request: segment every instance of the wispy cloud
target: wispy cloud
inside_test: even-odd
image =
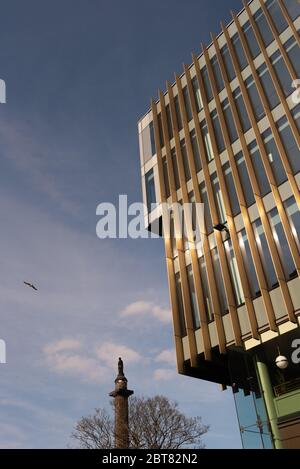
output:
[[[124,308],[120,313],[121,317],[139,316],[146,315],[151,315],[162,322],[167,323],[171,322],[171,313],[169,309],[155,304],[151,302],[145,301],[137,301],[131,303]]]
[[[45,346],[44,351],[48,365],[56,372],[80,377],[83,381],[104,382],[106,375],[106,369],[100,366],[99,362],[96,358],[87,356],[78,353],[78,349],[82,348],[82,345],[79,341],[70,339],[63,339]]]
[[[123,360],[127,363],[134,363],[140,361],[142,357],[139,353],[132,349],[126,346],[117,343],[111,342],[105,342],[96,348],[96,354],[100,361],[109,367],[115,366],[117,361],[118,357],[122,357]]]
[[[155,370],[154,371],[153,375],[155,380],[160,381],[168,381],[174,379],[176,376],[176,371],[171,369],[163,368],[159,368]]]
[[[175,365],[176,363],[176,357],[175,350],[173,349],[166,349],[168,350],[164,350],[156,356],[155,361],[157,362],[161,362],[166,363],[170,365]]]

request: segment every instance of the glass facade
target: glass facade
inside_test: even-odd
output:
[[[183,301],[182,294],[182,288],[181,283],[180,274],[178,271],[175,276],[176,292],[177,300],[177,304],[179,316],[180,332],[182,337],[186,336],[187,335],[185,322],[184,311]]]
[[[237,132],[232,113],[228,98],[227,98],[221,103],[227,128],[231,144],[232,143],[239,138]]]
[[[205,222],[206,230],[208,234],[212,232],[213,231],[213,227],[211,215],[208,198],[207,191],[204,181],[199,186],[200,193],[201,197],[201,200],[204,205],[204,218]]]
[[[213,311],[212,307],[208,281],[207,276],[207,271],[204,256],[199,259],[200,272],[201,282],[205,305],[205,310],[207,319],[209,322],[213,321],[214,317],[213,316]]]
[[[201,72],[204,84],[207,101],[211,101],[213,99],[213,95],[210,81],[207,68],[205,67],[201,69]]]
[[[231,282],[233,286],[233,288],[236,304],[238,306],[242,305],[245,301],[245,299],[242,287],[240,276],[236,259],[233,249],[232,243],[230,239],[229,239],[224,242],[225,250],[231,278]]]
[[[245,81],[246,86],[249,97],[253,110],[256,120],[258,121],[263,118],[265,114],[264,111],[262,103],[258,93],[256,85],[252,75],[250,75]]]
[[[193,324],[194,329],[198,329],[200,327],[200,323],[198,306],[195,289],[193,277],[192,267],[190,264],[187,268],[188,279],[190,294],[190,299],[192,312]]]
[[[221,48],[221,53],[224,63],[227,74],[229,81],[232,81],[235,77],[236,76],[234,68],[232,62],[228,47],[229,46],[225,45]]]
[[[215,137],[218,150],[219,153],[222,153],[225,149],[225,145],[220,124],[219,118],[216,110],[213,110],[211,114],[212,122],[214,130],[214,135]]]
[[[255,199],[250,180],[244,157],[242,152],[239,152],[235,157],[236,162],[244,196],[246,201],[247,207],[251,206],[255,203]]]
[[[218,294],[218,298],[220,303],[221,314],[226,314],[228,311],[228,304],[226,295],[225,290],[221,269],[217,248],[214,248],[211,252],[212,256],[214,275],[215,277]]]
[[[149,213],[155,208],[156,204],[155,184],[154,179],[154,172],[152,168],[150,171],[146,173],[145,178],[146,189],[147,205],[148,211]]]
[[[247,276],[252,298],[257,298],[260,294],[260,290],[258,281],[252,256],[245,228],[238,233],[239,243]]]
[[[257,70],[260,81],[267,99],[270,109],[274,108],[280,103],[279,96],[278,96],[276,91],[272,80],[266,64],[264,62]]]
[[[265,4],[272,19],[279,34],[284,31],[287,27],[288,25],[284,17],[281,9],[278,3],[278,0],[267,0]]]
[[[211,60],[211,64],[213,72],[216,85],[218,93],[219,92],[221,92],[224,87],[224,83],[221,72],[219,64],[216,56],[214,56]]]
[[[243,70],[248,64],[244,51],[242,46],[240,37],[239,36],[237,32],[232,38],[232,44],[241,70]]]
[[[264,196],[271,191],[266,172],[265,171],[263,163],[259,149],[256,141],[253,141],[248,145],[248,149],[251,156],[252,161],[256,177],[259,187],[261,194],[261,196]]]
[[[231,168],[229,162],[227,162],[223,167],[223,174],[224,172],[226,186],[229,197],[232,214],[234,216],[236,216],[239,212],[240,214],[240,207],[236,191],[232,173]]]
[[[214,157],[213,154],[212,146],[210,136],[208,130],[208,128],[205,120],[200,123],[202,136],[203,138],[205,147],[206,157],[207,162],[208,162],[212,161]]]
[[[191,143],[193,152],[193,154],[195,165],[196,172],[199,172],[202,168],[199,148],[196,136],[195,129],[193,129],[190,134]]]
[[[265,234],[263,228],[262,223],[260,219],[257,219],[253,224],[254,233],[256,242],[262,263],[265,275],[269,289],[277,287],[278,285],[277,277],[275,271],[270,253]]]
[[[265,46],[267,47],[273,40],[274,38],[266,18],[262,10],[263,9],[259,9],[253,16]]]
[[[247,131],[251,128],[251,124],[248,115],[242,94],[240,89],[238,86],[233,92],[233,98],[234,98],[237,109],[243,132]]]
[[[202,110],[203,106],[201,96],[198,80],[196,76],[192,79],[192,84],[194,96],[195,97],[196,107],[198,113]]]

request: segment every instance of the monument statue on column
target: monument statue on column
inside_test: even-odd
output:
[[[115,399],[114,405],[115,411],[115,449],[127,449],[129,446],[129,433],[128,410],[128,398],[135,392],[127,389],[127,380],[124,374],[124,366],[123,362],[121,358],[119,358],[118,363],[118,374],[115,380],[115,389],[109,395]]]

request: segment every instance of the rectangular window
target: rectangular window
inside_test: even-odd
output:
[[[207,270],[205,262],[204,256],[199,259],[200,273],[202,289],[204,298],[206,315],[208,322],[210,322],[214,320],[212,307],[210,294],[207,275]]]
[[[269,72],[266,64],[264,62],[257,70],[261,84],[268,101],[269,106],[271,110],[277,106],[280,102],[280,100],[275,89],[274,85]]]
[[[192,113],[191,105],[187,86],[185,86],[182,91],[183,93],[183,95],[187,117],[188,122],[190,122],[192,119],[193,118]]]
[[[148,211],[149,213],[155,208],[156,204],[155,184],[154,179],[154,172],[152,168],[151,170],[146,173],[145,178],[146,189],[147,205]]]
[[[223,167],[223,169],[227,191],[229,196],[230,204],[233,216],[236,216],[241,211],[237,195],[233,178],[231,168],[229,162],[227,162]]]
[[[257,25],[263,41],[265,46],[267,47],[273,40],[273,35],[265,16],[261,8],[253,15],[253,17]]]
[[[279,186],[288,179],[281,161],[280,155],[276,146],[273,135],[271,129],[267,129],[262,135],[262,137],[268,158],[271,164],[272,171],[274,175],[276,181]]]
[[[246,85],[249,97],[249,98],[251,102],[255,117],[257,122],[265,116],[265,115],[262,103],[257,90],[252,74],[245,81],[245,85]]]
[[[246,272],[250,288],[252,298],[257,298],[260,294],[260,290],[258,281],[251,252],[248,239],[246,234],[246,230],[242,229],[238,234],[239,242]]]
[[[264,167],[259,149],[256,141],[255,140],[249,144],[248,147],[251,157],[257,181],[258,181],[259,188],[262,196],[264,196],[271,191],[271,190],[266,173]]]
[[[209,77],[208,74],[208,72],[206,66],[201,69],[201,72],[204,84],[207,100],[208,102],[212,100],[213,99],[213,95]]]
[[[219,221],[222,223],[226,222],[226,213],[223,199],[217,175],[217,173],[216,172],[211,175],[211,180],[213,188],[214,193],[214,197],[217,209]]]
[[[240,66],[240,69],[243,70],[248,64],[243,48],[241,42],[238,32],[232,37],[232,44],[237,57],[238,62]]]
[[[162,161],[163,170],[164,182],[166,197],[168,198],[170,195],[170,187],[168,173],[167,162],[166,158],[163,158]]]
[[[224,63],[229,81],[232,81],[235,77],[236,76],[232,61],[230,54],[229,49],[227,45],[225,45],[221,48],[221,52]]]
[[[181,281],[179,271],[175,276],[176,291],[177,301],[178,312],[179,316],[180,332],[182,337],[184,337],[187,335],[185,323],[184,310],[183,302],[182,293]]]
[[[251,125],[246,108],[242,94],[240,88],[238,87],[233,91],[233,95],[237,109],[237,110],[242,127],[242,129],[244,133],[250,129]]]
[[[245,301],[245,299],[243,291],[240,277],[237,264],[236,258],[233,250],[232,241],[229,239],[224,242],[225,249],[227,260],[229,266],[229,270],[234,293],[237,306],[242,305]]]
[[[215,248],[211,250],[212,257],[214,274],[218,293],[218,296],[220,304],[221,314],[223,315],[227,313],[228,313],[228,304],[226,295],[225,290],[220,264],[217,248]]]
[[[206,187],[204,182],[202,182],[199,186],[200,193],[201,197],[201,200],[204,205],[204,217],[206,230],[207,234],[209,234],[213,231],[213,227],[211,215],[208,198]]]
[[[278,0],[268,0],[264,3],[267,8],[272,19],[279,34],[285,30],[288,26],[288,25],[284,17],[280,7],[278,3]]]
[[[277,287],[278,283],[271,256],[262,224],[260,218],[253,223],[253,227],[256,241],[261,260],[267,281],[268,287],[270,289]]]
[[[280,134],[280,137],[284,146],[286,153],[294,174],[298,173],[300,170],[300,152],[297,143],[291,130],[286,117],[284,116],[276,122],[276,124]]]
[[[292,20],[295,20],[300,14],[300,3],[294,0],[283,0],[283,2]]]
[[[208,128],[205,120],[204,120],[200,123],[201,129],[201,131],[205,146],[206,154],[206,158],[208,163],[214,159],[211,141],[210,136],[208,132]]]
[[[260,49],[253,30],[251,25],[249,21],[247,21],[243,26],[242,28],[246,38],[246,41],[250,50],[253,59],[260,53]]]
[[[162,127],[162,119],[161,114],[158,114],[158,126],[159,130],[160,146],[163,147],[164,145],[163,129]]]
[[[273,233],[273,235],[277,248],[279,255],[284,271],[286,280],[288,280],[295,277],[297,274],[293,260],[283,228],[279,215],[277,208],[273,208],[268,214]]]
[[[196,172],[198,173],[202,168],[200,156],[199,148],[196,136],[195,129],[194,129],[190,132],[190,136],[193,153],[194,160],[195,164]]]
[[[166,107],[167,124],[169,137],[171,140],[173,137],[173,131],[171,115],[169,103]]]
[[[193,326],[195,330],[200,328],[199,312],[198,307],[197,299],[195,289],[193,276],[192,267],[190,264],[187,268],[188,279],[191,307],[192,312]]]
[[[215,56],[210,60],[213,71],[213,72],[218,93],[223,89],[224,89],[224,84],[220,68],[217,58],[217,56]]]
[[[238,139],[238,135],[237,132],[232,113],[228,98],[227,98],[221,103],[228,132],[230,140],[231,144],[232,143]]]
[[[180,188],[180,182],[178,168],[176,153],[176,151],[174,147],[171,151],[171,155],[173,168],[175,184],[176,191],[177,190]]]
[[[242,152],[239,152],[235,157],[235,158],[237,165],[238,172],[239,174],[242,187],[244,196],[246,200],[247,208],[255,203],[255,199],[247,169],[244,156]]]
[[[270,58],[273,67],[285,97],[289,96],[292,93],[293,89],[291,85],[292,81],[291,77],[289,73],[283,58],[278,49],[277,51],[272,54]]]
[[[178,96],[177,94],[174,98],[175,109],[177,122],[178,127],[178,131],[180,131],[183,127],[183,125],[181,115]]]
[[[142,135],[143,155],[143,159],[144,163],[148,161],[151,157],[155,155],[156,151],[155,141],[154,136],[154,132],[153,121],[151,121],[149,125],[142,131]]]
[[[214,135],[216,140],[217,146],[219,153],[222,153],[225,149],[225,145],[222,133],[218,115],[216,110],[213,110],[211,114],[212,122],[214,131]]]
[[[296,241],[299,252],[300,252],[300,212],[294,197],[290,198],[284,202],[285,209],[288,216],[291,228],[292,233]]]
[[[189,166],[188,157],[185,141],[185,139],[182,139],[180,143],[181,150],[184,168],[185,178],[185,179],[187,182],[190,178],[191,180],[191,175]]]
[[[300,77],[300,49],[298,45],[294,36],[293,36],[284,43],[284,47],[286,51],[290,61],[295,71],[298,78]]]
[[[198,113],[202,110],[203,106],[198,80],[196,76],[194,78],[193,76],[192,83],[193,91],[195,99],[197,112]]]

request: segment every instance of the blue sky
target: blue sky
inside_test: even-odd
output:
[[[199,52],[201,42],[209,44],[209,31],[219,32],[219,20],[229,21],[229,10],[239,11],[243,3],[239,0],[175,0],[153,1],[51,0],[1,0],[0,77],[7,83],[7,104],[0,106],[0,217],[1,221],[0,318],[0,337],[7,343],[7,365],[0,365],[0,447],[35,448],[65,447],[71,443],[70,435],[77,420],[97,407],[109,406],[108,393],[112,390],[118,355],[123,357],[130,386],[138,394],[150,395],[161,393],[179,402],[183,411],[190,415],[201,415],[211,429],[204,440],[209,448],[240,448],[240,440],[231,391],[221,392],[217,385],[176,375],[167,280],[162,240],[99,240],[96,236],[96,206],[102,202],[117,202],[119,194],[127,194],[130,202],[141,201],[137,121],[148,109],[151,97],[156,97],[158,88],[164,89],[166,79],[173,81],[174,72],[181,73],[183,62],[190,63],[190,52]],[[34,281],[40,289],[37,293],[22,285],[23,280]]]

